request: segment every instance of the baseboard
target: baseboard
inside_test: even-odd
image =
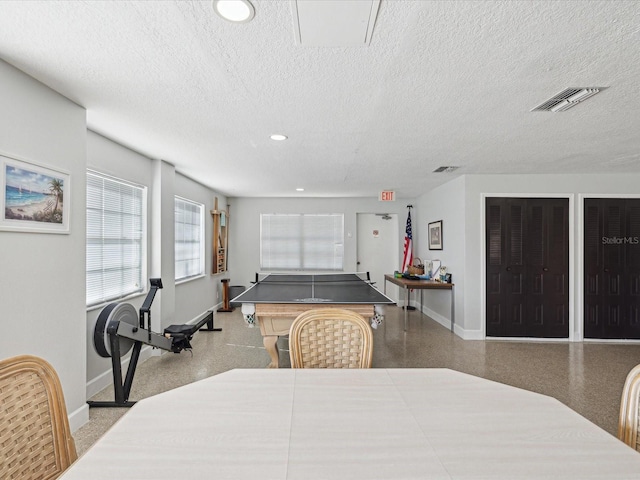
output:
[[[454,332],[464,340],[484,340],[485,338],[483,334],[482,330],[466,330],[456,324],[454,327]]]
[[[484,340],[483,332],[480,330],[466,330],[457,324],[454,324],[454,328],[453,333],[465,340]],[[423,305],[421,309],[422,313],[426,315],[441,325],[448,329],[451,329],[451,322],[449,318],[447,318]]]
[[[420,308],[420,304],[416,304],[417,308],[425,315],[429,317],[435,321],[448,329],[451,329],[451,321],[447,318],[436,312],[423,305]]]
[[[68,415],[70,429],[72,433],[76,431],[81,427],[86,424],[89,420],[89,406],[85,402],[85,404],[73,412]]]

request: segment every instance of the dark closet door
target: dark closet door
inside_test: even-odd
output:
[[[567,338],[569,332],[568,323],[568,199],[505,198],[486,198],[486,240],[487,336]]]
[[[584,272],[584,286],[585,308],[584,329],[586,338],[630,339],[640,339],[640,199],[585,199]]]

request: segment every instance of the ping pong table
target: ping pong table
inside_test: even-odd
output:
[[[280,335],[288,335],[293,320],[302,313],[311,309],[333,307],[351,310],[375,321],[382,315],[384,305],[395,304],[394,300],[377,290],[368,279],[361,278],[360,274],[352,273],[328,274],[282,274],[268,273],[260,280],[260,275],[256,273],[256,282],[247,290],[230,301],[242,304],[242,312],[245,320],[251,326],[257,322],[260,328],[264,345],[271,358],[270,368],[279,368],[279,354],[276,341]]]

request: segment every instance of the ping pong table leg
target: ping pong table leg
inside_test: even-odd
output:
[[[268,366],[268,368],[279,368],[279,353],[277,345],[278,335],[267,335],[263,337],[263,343],[266,350],[271,358],[271,362]]]

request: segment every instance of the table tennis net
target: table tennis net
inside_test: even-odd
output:
[[[280,273],[256,274],[256,283],[263,284],[280,284],[284,285],[291,284],[307,284],[311,285],[324,284],[340,284],[351,283],[360,284],[364,282],[370,283],[369,273],[365,273],[319,274],[290,274]]]

